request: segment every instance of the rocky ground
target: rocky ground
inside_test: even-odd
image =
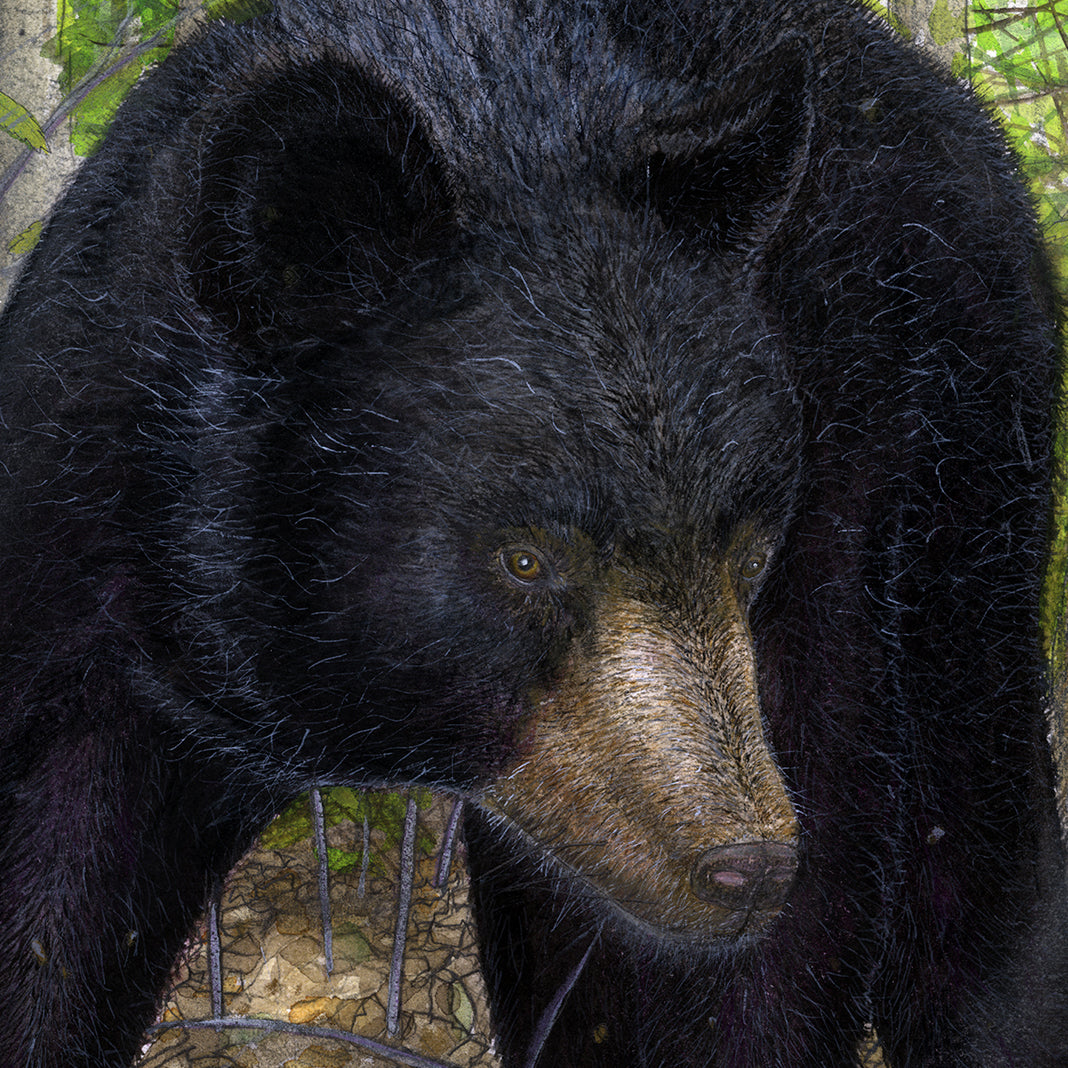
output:
[[[409,842],[412,856],[411,898],[402,958],[393,954],[404,869],[406,797],[336,791],[325,794],[325,835],[329,862],[329,925],[333,967],[328,969],[314,829],[302,808],[283,816],[231,873],[218,909],[219,962],[213,1006],[210,923],[206,918],[178,968],[154,1039],[141,1061],[140,1068],[177,1068],[184,1065],[231,1065],[247,1068],[295,1066],[371,1068],[399,1064],[489,1068],[499,1063],[492,1052],[485,993],[478,967],[476,936],[469,908],[461,842],[447,872],[441,871],[442,845],[452,807],[451,799],[422,792],[411,799],[418,821]],[[197,1030],[182,1023],[221,1017],[237,1022]],[[382,1053],[354,1044],[362,1038],[383,1044]],[[391,1008],[391,971],[400,976]],[[367,851],[364,847],[364,817],[367,821]]]
[[[207,916],[177,967],[171,991],[139,1068],[229,1065],[235,1068],[382,1068],[393,1064],[420,1068],[496,1068],[488,1008],[477,958],[477,937],[468,903],[463,841],[446,833],[455,809],[453,799],[423,791],[408,795],[334,790],[323,794],[322,823],[328,863],[328,908],[324,922],[313,804],[303,803],[281,816],[230,875],[218,905],[216,931]],[[883,1068],[873,1035],[857,1053],[860,1068]],[[402,948],[397,952],[398,914],[404,908],[402,888],[411,885]]]

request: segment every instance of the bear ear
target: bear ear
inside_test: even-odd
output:
[[[807,173],[814,126],[814,55],[809,39],[801,35],[788,35],[714,85],[692,107],[676,113],[645,140],[643,160],[622,176],[624,195],[634,207],[652,209],[669,229],[682,233],[690,245],[715,253],[744,248],[759,255],[769,245]]]
[[[382,308],[398,290],[406,270],[444,247],[453,219],[450,194],[432,144],[407,101],[354,67],[322,58],[306,65],[281,68],[228,98],[223,115],[213,115],[200,157],[195,215],[188,243],[191,280],[199,301],[243,344],[285,342],[343,332],[360,316]]]

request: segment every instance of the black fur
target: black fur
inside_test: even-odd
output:
[[[541,1065],[828,1066],[851,1064],[862,1025],[874,1021],[892,1065],[1068,1065],[1064,974],[1055,934],[1063,875],[1044,717],[1036,615],[1045,537],[1054,354],[1031,212],[1004,144],[972,99],[853,5],[838,0],[620,3],[375,0],[315,7],[286,0],[274,16],[205,33],[141,84],[51,220],[0,325],[0,746],[0,1062],[6,1065],[120,1065],[132,1059],[169,965],[212,886],[285,799],[312,783],[427,782],[480,796],[521,754],[532,708],[597,629],[597,593],[619,569],[662,576],[655,602],[687,620],[687,581],[707,549],[758,528],[775,560],[749,613],[764,725],[801,825],[800,872],[785,909],[765,933],[697,944],[659,939],[606,909],[565,869],[479,811],[467,826],[486,969],[506,1064],[519,1066],[542,1039]],[[508,541],[546,546],[554,581],[528,593],[502,582],[498,558]],[[592,953],[546,1036],[537,1021],[592,944]]]

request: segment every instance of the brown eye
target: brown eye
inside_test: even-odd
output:
[[[501,557],[504,568],[512,578],[524,583],[530,583],[535,581],[541,576],[543,569],[542,562],[536,554],[527,549],[507,550]]]
[[[767,554],[760,552],[753,554],[743,561],[740,571],[742,578],[746,580],[754,580],[764,569],[767,562]]]

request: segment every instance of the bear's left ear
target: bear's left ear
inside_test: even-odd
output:
[[[407,269],[444,247],[454,219],[451,200],[435,149],[407,101],[360,70],[335,59],[323,58],[304,64],[290,62],[232,92],[211,121],[198,162],[197,201],[187,246],[191,281],[198,300],[240,344],[275,343],[339,333],[362,314],[379,309],[397,290]]]
[[[689,245],[717,254],[736,249],[758,254],[767,247],[789,209],[808,170],[814,125],[814,55],[810,40],[801,34],[787,35],[710,87],[695,103],[654,126],[641,145],[645,158],[622,175],[623,194],[632,204],[655,211],[669,229],[681,233]]]

